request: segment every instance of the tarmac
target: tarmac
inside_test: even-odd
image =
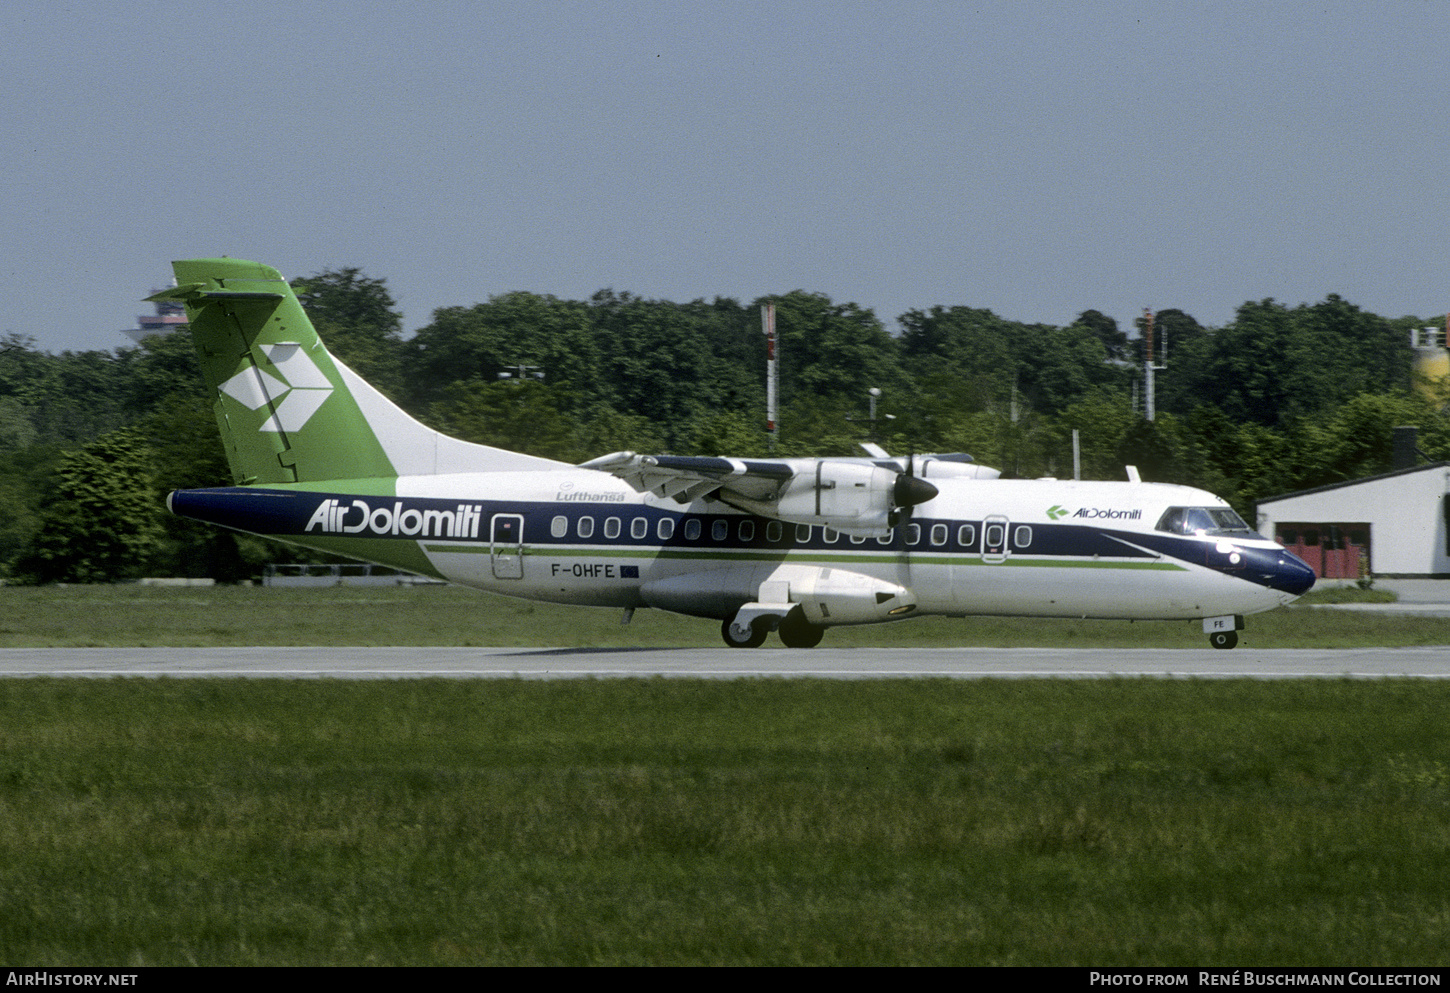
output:
[[[744,652],[723,647],[684,649],[444,648],[262,648],[0,649],[0,678],[53,677],[107,678],[116,677],[338,679],[464,678],[578,679],[659,677],[880,679],[885,678],[1110,678],[1133,677],[1188,678],[1450,678],[1450,646],[1350,649],[1260,649],[1253,645],[1252,628],[1233,652],[1207,649],[1137,650],[986,648],[903,649],[833,649],[828,643],[809,652],[772,648]],[[1405,616],[1450,617],[1450,579],[1378,579],[1373,587],[1398,594],[1398,603],[1318,605],[1313,609],[1359,611]]]

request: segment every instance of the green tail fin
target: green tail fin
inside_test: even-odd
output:
[[[235,480],[243,484],[277,484],[474,471],[556,468],[560,463],[453,440],[415,421],[326,351],[290,286],[275,269],[253,262],[224,258],[173,262],[178,286],[149,298],[181,300],[186,306],[192,334]]]

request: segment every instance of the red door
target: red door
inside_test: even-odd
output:
[[[1328,579],[1357,579],[1369,573],[1370,527],[1366,522],[1335,524],[1321,523],[1285,523],[1276,527],[1276,540],[1312,568],[1317,576]]]

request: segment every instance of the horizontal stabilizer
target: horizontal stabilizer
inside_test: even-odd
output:
[[[267,300],[278,301],[285,299],[285,294],[274,291],[218,290],[206,290],[204,284],[193,283],[182,287],[174,287],[146,297],[147,302],[174,300],[183,302],[192,301],[211,301],[215,300],[242,301],[250,300],[263,301]]]

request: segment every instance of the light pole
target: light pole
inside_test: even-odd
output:
[[[868,391],[868,405],[869,413],[867,421],[870,425],[868,439],[874,445],[877,440],[876,424],[877,426],[876,403],[877,398],[881,396],[882,392],[879,388],[871,387]],[[887,420],[894,420],[896,415],[886,414],[880,419]],[[853,424],[856,420],[848,414],[845,419]]]

